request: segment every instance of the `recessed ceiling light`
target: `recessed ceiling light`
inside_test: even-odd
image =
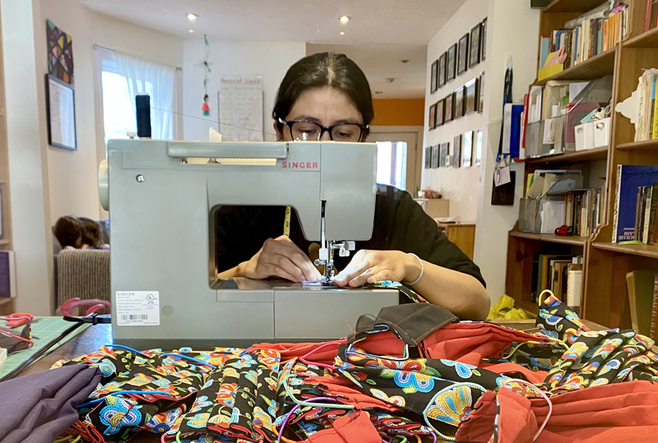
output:
[[[194,30],[192,29],[189,30],[190,33],[194,33]]]
[[[376,95],[377,94],[381,94],[384,92],[380,90],[376,90],[378,91],[374,91]]]
[[[345,33],[346,32],[342,31],[338,34],[343,35],[345,35]]]
[[[401,61],[400,59],[401,63],[405,64],[409,62],[411,60],[407,59],[401,59]]]
[[[197,14],[193,13],[189,13],[187,16],[187,17],[189,21],[193,21],[197,19],[200,16]]]
[[[344,15],[340,17],[339,21],[343,24],[347,24],[349,22],[350,18],[350,17]]]
[[[388,83],[392,83],[395,79],[396,78],[387,78],[384,80]]]

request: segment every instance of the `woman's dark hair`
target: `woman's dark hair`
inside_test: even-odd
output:
[[[343,54],[325,52],[311,55],[301,59],[289,68],[278,90],[272,114],[278,128],[282,131],[282,124],[277,120],[280,118],[285,120],[291,109],[304,91],[315,88],[319,88],[328,86],[339,90],[346,94],[362,115],[365,125],[369,125],[374,117],[374,112],[371,93],[369,84],[363,72],[353,61]]]
[[[82,223],[83,227],[83,234],[82,243],[88,245],[94,249],[98,249],[102,248],[102,244],[100,227],[97,221],[84,217],[79,217],[79,219]]]
[[[63,216],[58,219],[54,228],[54,234],[58,240],[62,248],[69,246],[76,248],[79,247],[78,240],[83,233],[84,229],[82,222],[78,218],[71,216]]]

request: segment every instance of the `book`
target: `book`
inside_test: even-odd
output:
[[[638,333],[647,336],[650,334],[650,329],[651,315],[653,303],[653,297],[656,273],[651,271],[634,270],[626,274],[627,288],[632,328]]]
[[[2,250],[4,251],[0,251],[0,298],[12,297],[16,297],[15,265],[14,252],[12,251]]]
[[[653,186],[645,186],[643,192],[644,196],[643,207],[643,218],[641,236],[641,241],[646,244],[647,244],[649,240],[648,236],[649,230],[649,226],[651,207],[652,194]]]
[[[571,257],[568,259],[554,259],[550,260],[550,273],[552,277],[551,279],[550,288],[556,298],[560,300],[564,301],[566,296],[566,280],[563,280],[566,274],[565,270],[572,261]]]
[[[658,274],[654,278],[653,295],[651,311],[650,326],[649,337],[655,341],[658,340]]]
[[[567,282],[566,304],[570,307],[576,307],[580,306],[582,290],[582,264],[575,264],[573,263],[568,265]]]
[[[617,172],[617,177],[613,216],[613,229],[612,242],[616,243],[635,240],[635,218],[637,206],[636,198],[637,188],[641,186],[648,186],[653,185],[653,182],[658,181],[658,165],[618,165]]]

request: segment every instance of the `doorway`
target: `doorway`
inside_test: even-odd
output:
[[[416,193],[416,189],[420,186],[420,169],[418,163],[419,132],[415,128],[407,131],[387,131],[381,127],[382,133],[376,130],[380,128],[373,127],[367,139],[368,142],[376,142],[378,146],[378,159],[377,181],[407,190],[413,197]]]

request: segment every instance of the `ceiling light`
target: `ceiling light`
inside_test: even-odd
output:
[[[197,14],[193,13],[189,13],[187,16],[187,17],[189,21],[193,21],[197,19],[200,16]]]
[[[409,62],[411,60],[407,59],[401,59],[401,61],[400,59],[401,63],[405,64]]]
[[[343,24],[347,24],[349,22],[350,18],[350,17],[344,15],[338,20]]]
[[[387,78],[384,80],[388,83],[392,83],[395,79],[396,78]]]
[[[338,34],[343,35],[345,35],[345,33],[346,32],[342,31]]]
[[[194,33],[194,30],[192,29],[189,30],[190,33]]]
[[[376,90],[378,91],[374,91],[376,95],[377,94],[381,94],[384,92],[380,90]]]

